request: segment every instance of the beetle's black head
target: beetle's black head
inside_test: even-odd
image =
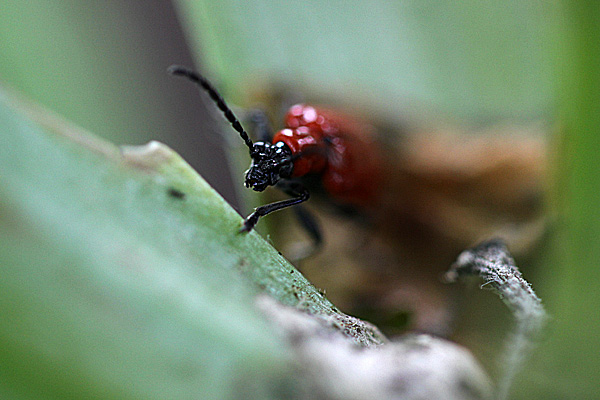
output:
[[[278,142],[274,144],[266,142],[255,142],[250,153],[252,160],[250,167],[246,172],[245,181],[245,186],[256,191],[263,191],[269,186],[274,186],[281,178],[290,178],[293,168],[293,163],[290,149],[284,142]]]

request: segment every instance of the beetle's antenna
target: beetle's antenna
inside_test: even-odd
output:
[[[240,135],[251,152],[253,148],[253,143],[237,118],[211,83],[204,77],[198,73],[188,68],[177,65],[173,65],[168,68],[167,72],[173,75],[186,77],[191,81],[195,83],[208,93],[210,97],[221,111],[227,120],[231,125]]]

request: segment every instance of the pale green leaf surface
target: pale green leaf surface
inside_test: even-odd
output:
[[[551,65],[546,55],[549,45],[547,28],[556,16],[553,5],[534,1],[470,1],[427,0],[391,1],[379,0],[327,1],[307,0],[298,2],[225,0],[219,2],[200,0],[179,0],[179,13],[202,63],[227,85],[234,97],[241,87],[252,84],[257,76],[266,82],[279,81],[298,85],[319,95],[342,101],[352,100],[358,104],[391,114],[429,114],[434,110],[460,117],[486,121],[501,118],[530,118],[544,115],[552,103]]]
[[[0,99],[0,302],[3,317],[0,326],[0,393],[11,398],[205,398],[278,397],[272,393],[289,374],[289,352],[254,307],[254,297],[261,289],[290,306],[301,301],[315,313],[332,313],[334,308],[256,233],[238,235],[241,219],[175,152],[155,143],[144,150],[152,153],[140,156],[144,149],[117,149],[2,93]],[[171,187],[186,194],[181,200],[167,194]]]

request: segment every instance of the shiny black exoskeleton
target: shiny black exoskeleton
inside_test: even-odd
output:
[[[232,126],[240,135],[249,149],[252,162],[245,176],[245,186],[257,191],[263,191],[269,186],[275,186],[293,198],[288,199],[257,207],[245,220],[239,232],[247,232],[253,229],[260,217],[264,216],[272,212],[304,202],[309,199],[309,192],[299,181],[289,179],[293,171],[295,157],[285,143],[279,142],[273,144],[266,141],[260,141],[253,143],[239,121],[216,90],[208,80],[196,72],[185,67],[173,65],[167,71],[174,75],[183,76],[200,86],[212,99]],[[302,219],[305,226],[317,245],[321,242],[321,237],[316,225],[310,216],[304,215]],[[262,125],[266,125],[266,121],[263,117]],[[303,213],[299,209],[297,213]]]
[[[254,143],[250,154],[252,162],[245,176],[245,186],[259,192],[263,191],[269,186],[274,186],[282,179],[290,179],[293,168],[293,164],[291,151],[287,145],[281,141],[274,144],[260,141]]]

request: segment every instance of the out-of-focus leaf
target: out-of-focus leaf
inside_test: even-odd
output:
[[[540,294],[547,299],[549,310],[553,318],[551,334],[539,349],[540,357],[535,366],[546,373],[524,382],[525,398],[533,398],[527,391],[534,381],[555,398],[590,398],[600,391],[596,371],[600,370],[600,360],[597,355],[600,347],[600,320],[596,317],[600,303],[600,293],[596,287],[600,279],[600,209],[599,205],[600,173],[597,162],[600,145],[600,114],[597,109],[600,102],[600,2],[584,0],[580,1],[562,1],[562,31],[553,53],[557,60],[561,113],[559,139],[555,142],[558,154],[555,167],[554,203],[559,216],[547,259],[543,262],[544,271],[541,282],[546,293]]]
[[[289,352],[254,307],[254,296],[262,290],[288,305],[300,303],[314,312],[332,314],[336,309],[257,234],[238,235],[241,219],[177,154],[156,142],[142,148],[119,149],[2,92],[0,98],[0,307],[3,317],[0,326],[0,397],[21,398],[277,398],[276,392],[290,375]]]
[[[424,114],[433,107],[456,116],[483,120],[509,117],[526,118],[543,114],[551,103],[552,86],[550,62],[546,55],[549,46],[547,29],[555,16],[553,5],[542,2],[513,0],[506,2],[472,0],[460,2],[443,0],[385,1],[318,1],[284,2],[269,0],[252,1],[230,0],[215,2],[200,0],[179,0],[179,9],[190,39],[206,65],[232,89],[253,83],[257,76],[265,82],[280,81],[305,86],[315,93],[344,102],[350,99],[361,105],[371,105],[394,116],[400,113]],[[232,96],[239,95],[239,90],[232,90]]]

